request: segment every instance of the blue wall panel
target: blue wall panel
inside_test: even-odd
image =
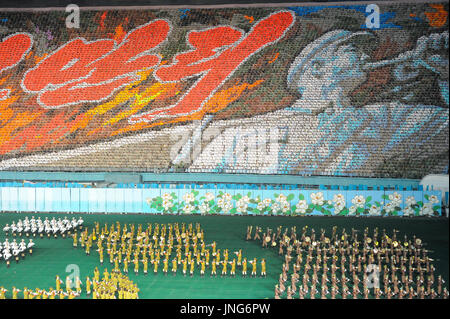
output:
[[[124,204],[124,212],[127,213],[132,213],[134,212],[133,207],[133,189],[123,189],[124,199],[123,198]]]
[[[64,212],[70,212],[71,210],[71,189],[69,188],[61,188],[61,211]]]
[[[26,187],[25,190],[26,191],[22,194],[26,197],[22,197],[22,196],[19,198],[23,198],[26,203],[27,208],[26,211],[30,212],[34,212],[36,209],[36,195],[35,188],[30,187]]]
[[[36,197],[35,195],[36,201],[36,211],[45,211],[45,188],[42,188],[38,187],[40,188],[35,188],[35,189]]]
[[[90,189],[84,188],[80,188],[80,211],[83,212],[89,212],[89,193]]]
[[[106,198],[107,200],[106,193],[106,189],[104,188],[101,188],[97,189],[97,212],[101,212],[103,213],[107,211],[106,206]]]
[[[80,212],[80,188],[71,188],[70,191],[70,211],[75,212]]]
[[[97,189],[91,188],[93,189],[89,189],[89,198],[88,196],[89,203],[89,212],[91,213],[95,213],[99,212],[98,205],[98,189]]]
[[[117,213],[123,213],[125,209],[125,205],[124,198],[125,198],[124,189],[117,189],[116,192],[115,211]]]
[[[47,212],[51,212],[53,208],[53,194],[54,196],[53,188],[44,188],[44,211]]]
[[[133,190],[132,203],[132,208],[134,212],[138,213],[142,213],[143,211],[143,200],[142,189],[135,189]]]
[[[10,211],[10,197],[11,199],[10,192],[10,187],[3,187],[2,190],[2,210],[5,211]]]
[[[52,208],[54,212],[61,212],[62,210],[62,188],[58,187],[54,188],[53,189],[54,193],[53,202],[53,206]]]
[[[108,188],[106,189],[105,190],[105,194],[106,198],[105,203],[105,211],[108,213],[112,213],[116,212],[116,202],[117,198],[116,194],[119,189]]]

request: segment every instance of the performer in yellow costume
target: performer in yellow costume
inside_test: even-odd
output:
[[[79,277],[77,276],[75,280],[75,284],[76,292],[79,294],[81,294],[82,289],[81,288],[82,283]]]
[[[257,259],[255,258],[251,261],[250,262],[252,265],[252,269],[251,276],[256,276],[257,274]]]
[[[1,288],[0,286],[0,299],[6,299],[6,295],[5,295],[8,290],[6,289],[2,286]]]
[[[195,265],[195,264],[194,260],[191,260],[190,265],[190,276],[192,277],[194,273]]]
[[[12,287],[12,299],[18,299],[18,292],[22,291],[21,290],[15,287]]]
[[[73,239],[73,247],[76,248],[77,246],[77,234],[76,232],[72,235]]]
[[[69,293],[72,291],[72,281],[68,275],[66,278],[66,292]]]
[[[92,283],[89,277],[87,275],[86,280],[86,294],[89,295],[91,294],[91,283]]]
[[[216,259],[213,259],[212,263],[211,264],[211,276],[217,276],[216,269],[216,267],[218,263],[217,264]]]
[[[235,275],[236,265],[236,261],[233,257],[233,260],[229,263],[231,264],[231,268],[230,275],[234,277]]]
[[[206,264],[205,260],[202,259],[201,262],[201,268],[200,272],[201,276],[204,276],[205,272]]]
[[[146,276],[148,273],[148,260],[146,256],[142,261],[143,263],[143,271]]]
[[[25,299],[29,299],[29,291],[26,286],[23,291],[24,300]]]
[[[247,260],[248,259],[244,258],[242,264],[242,276],[245,277],[246,277],[247,273]]]
[[[94,272],[94,280],[98,282],[99,280],[100,273],[97,267],[95,267]]]
[[[265,259],[262,259],[261,262],[261,276],[267,277],[266,276],[266,263]]]
[[[128,259],[126,258],[125,257],[124,262],[123,269],[124,273],[128,274]]]
[[[220,262],[222,263],[222,268],[223,266],[221,276],[227,275],[227,266],[228,262],[224,260],[225,261]]]
[[[139,259],[138,259],[135,257],[134,261],[133,259],[134,267],[134,271],[136,275],[138,274],[139,270]]]
[[[163,261],[163,271],[164,275],[167,275],[168,271],[168,258],[165,258]]]
[[[61,285],[63,282],[57,274],[55,283],[56,285],[56,291],[60,291],[61,289]],[[25,294],[25,289],[24,292]]]
[[[177,270],[177,260],[175,257],[172,261],[172,272],[175,277]]]
[[[158,271],[159,260],[155,260],[153,261],[154,269],[154,273],[155,275],[159,272]]]

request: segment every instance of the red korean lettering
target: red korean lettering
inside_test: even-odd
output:
[[[200,110],[203,105],[226,81],[244,61],[264,47],[274,43],[281,39],[294,22],[294,14],[285,10],[271,15],[257,23],[248,34],[243,36],[243,32],[230,27],[218,27],[203,31],[189,32],[187,42],[193,49],[174,56],[174,62],[170,65],[160,67],[155,73],[155,77],[162,82],[181,81],[185,79],[198,76],[199,78],[183,97],[175,105],[150,111],[130,118],[130,122],[151,121],[158,118],[184,116]]]
[[[166,39],[170,31],[170,24],[164,20],[157,20],[135,29],[129,33],[120,44],[116,45],[115,41],[106,39],[90,42],[83,39],[76,39],[68,43],[57,50],[24,75],[22,86],[26,92],[38,93],[38,103],[45,108],[54,108],[86,102],[99,102],[108,98],[119,88],[136,80],[138,72],[158,65],[160,61],[160,56],[150,53]]]
[[[15,66],[24,58],[31,48],[33,42],[30,34],[24,33],[17,33],[4,38],[0,43],[0,73]]]

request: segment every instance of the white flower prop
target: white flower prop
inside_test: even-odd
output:
[[[405,200],[406,205],[408,206],[412,206],[416,204],[417,203],[414,197],[412,196],[408,196]]]
[[[225,203],[222,209],[224,213],[228,213],[233,207],[233,205],[229,202],[225,202]]]
[[[170,209],[172,206],[173,208],[173,204],[172,201],[168,200],[163,200],[162,205],[164,210],[166,211]]]
[[[263,205],[264,203],[265,207],[269,207],[271,205],[272,201],[270,198],[265,198],[263,201]]]
[[[165,193],[162,195],[162,199],[166,201],[169,201],[173,199],[171,194],[169,193]]]
[[[430,195],[429,198],[429,203],[434,204],[438,204],[439,202],[439,200],[437,196],[435,195]]]
[[[430,203],[425,203],[422,208],[420,212],[420,215],[425,216],[432,216],[433,214],[432,204]]]
[[[217,202],[217,206],[223,209],[226,203],[224,199],[223,198],[219,198]]]
[[[273,214],[277,214],[280,210],[281,208],[279,204],[278,203],[274,203],[271,208],[271,210]]]
[[[247,211],[248,205],[242,198],[236,202],[236,209],[237,207],[236,211],[239,213],[245,213]]]
[[[322,191],[317,193],[311,193],[310,197],[311,197],[312,202],[314,205],[318,205],[320,206],[324,204],[324,200]]]
[[[356,206],[352,205],[349,209],[349,215],[355,215],[357,208]]]
[[[250,201],[250,198],[246,195],[244,196],[240,199],[243,203],[247,203],[247,205]]]
[[[335,194],[333,197],[333,202],[335,203],[339,203],[339,204],[343,203],[345,207],[345,196],[344,196],[341,194]]]
[[[295,212],[298,214],[305,214],[308,207],[307,201],[305,200],[299,200],[299,202],[297,203]]]
[[[381,208],[375,205],[371,205],[371,206],[369,210],[369,215],[372,216],[379,216],[381,213]]]
[[[282,203],[286,201],[287,197],[283,194],[279,194],[279,195],[276,200],[277,201],[280,203]]]
[[[204,203],[199,206],[199,211],[200,209],[201,214],[207,214],[209,212],[210,208],[208,203]]]
[[[395,205],[391,202],[387,203],[384,207],[384,208],[387,213],[391,213],[394,212],[395,208]]]
[[[406,207],[403,211],[403,216],[407,217],[412,216],[413,216],[415,212],[413,208],[410,206]]]
[[[388,195],[389,199],[395,207],[396,207],[400,206],[402,197],[402,195],[396,192],[393,192],[395,193]]]
[[[194,206],[190,205],[191,204],[186,204],[183,208],[183,210],[185,214],[189,214],[194,210]]]
[[[186,193],[183,195],[183,199],[185,203],[190,203],[194,201],[195,199],[195,195],[192,193]]]
[[[232,200],[232,195],[228,193],[224,193],[222,196],[223,199],[228,202]]]
[[[214,200],[215,197],[213,193],[207,192],[205,195],[205,200],[209,202],[209,201]]]
[[[290,209],[290,204],[287,202],[283,202],[282,204],[281,202],[281,207],[282,213],[285,213],[289,211]]]
[[[358,195],[354,197],[351,202],[352,202],[353,205],[357,207],[355,208],[364,208],[365,204],[365,200],[364,196],[360,195]]]
[[[336,214],[340,213],[345,207],[345,203],[339,202],[340,203],[336,203],[334,206],[335,211],[333,212]]]
[[[260,211],[264,210],[265,206],[266,207],[264,203],[262,202],[258,202],[257,206],[256,208]]]

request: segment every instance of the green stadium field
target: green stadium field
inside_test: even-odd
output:
[[[306,225],[317,230],[323,228],[330,233],[333,226],[337,226],[339,232],[344,228],[349,232],[354,228],[362,231],[367,226],[371,233],[374,228],[385,229],[389,235],[393,229],[399,230],[399,238],[406,234],[409,238],[415,235],[423,240],[426,248],[433,251],[428,255],[435,259],[436,275],[441,274],[448,284],[449,264],[448,252],[449,234],[448,218],[418,218],[408,219],[404,218],[350,217],[286,217],[264,216],[224,216],[113,214],[83,214],[84,225],[91,229],[97,221],[101,227],[106,223],[140,224],[144,226],[148,223],[200,223],[205,232],[205,243],[216,241],[218,249],[228,249],[232,252],[241,249],[245,258],[265,258],[267,262],[267,277],[242,278],[238,268],[236,277],[210,277],[208,268],[205,276],[201,277],[197,268],[193,277],[184,277],[179,267],[176,277],[171,274],[164,276],[161,270],[155,276],[149,264],[149,274],[145,275],[141,272],[136,276],[132,271],[134,266],[130,265],[129,278],[137,283],[140,290],[139,298],[152,299],[184,299],[188,298],[223,299],[257,299],[274,298],[274,287],[278,280],[283,262],[276,249],[263,249],[258,242],[245,240],[247,225],[267,227],[274,229],[279,226],[288,227],[296,225],[298,231]],[[71,272],[66,272],[66,266],[74,264],[80,268],[80,277],[84,284],[86,276],[92,276],[94,268],[98,266],[101,273],[104,268],[113,269],[106,256],[104,265],[100,265],[98,255],[93,246],[90,257],[86,255],[83,249],[72,247],[73,239],[60,238],[35,238],[36,245],[32,256],[28,255],[18,263],[12,261],[8,269],[3,259],[0,263],[0,285],[9,290],[5,296],[11,299],[11,288],[14,286],[22,290],[25,286],[30,289],[38,288],[42,289],[55,288],[55,276],[59,275],[63,280]],[[34,215],[43,218],[62,217],[67,216],[70,220],[74,215],[77,219],[80,215],[56,214],[1,213],[0,218],[0,226]],[[0,234],[0,241],[6,240],[3,230]],[[88,298],[83,292],[81,298]],[[19,292],[19,299],[24,296]],[[222,268],[218,268],[219,275]]]

